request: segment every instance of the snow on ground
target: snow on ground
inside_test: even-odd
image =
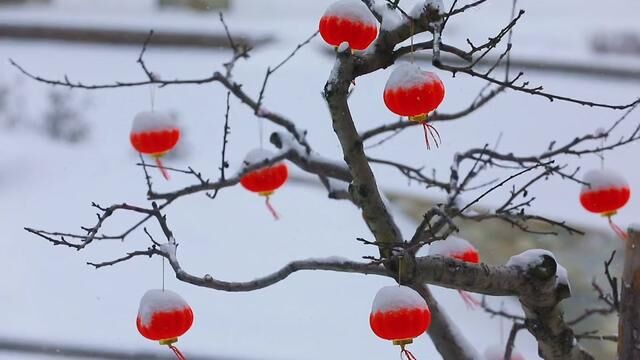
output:
[[[0,262],[11,271],[0,278],[0,306],[11,311],[0,312],[0,335],[97,345],[107,344],[129,349],[156,348],[135,330],[135,317],[139,300],[146,290],[160,286],[160,260],[139,259],[107,269],[93,270],[84,261],[108,259],[148,246],[143,233],[136,233],[125,242],[102,242],[81,253],[51,245],[24,232],[23,226],[69,231],[94,222],[91,200],[105,205],[125,201],[144,205],[145,186],[127,138],[134,114],[149,109],[149,88],[132,88],[91,92],[93,105],[87,114],[93,125],[91,141],[74,146],[63,145],[24,130],[0,134],[4,154],[0,158],[0,211],[4,236]],[[250,293],[225,293],[189,286],[168,277],[168,287],[180,293],[195,310],[195,327],[180,341],[182,350],[265,359],[392,358],[399,350],[376,338],[369,329],[368,318],[372,299],[379,288],[392,282],[372,276],[304,271],[270,288]],[[371,238],[356,209],[347,203],[329,201],[323,192],[287,184],[271,198],[282,219],[274,223],[260,198],[238,187],[223,191],[215,202],[198,195],[177,201],[167,213],[179,246],[178,255],[186,270],[226,280],[248,280],[275,270],[293,259],[338,255],[354,259],[375,253],[355,241],[356,237]],[[443,177],[454,152],[495,142],[502,131],[501,150],[530,154],[545,149],[550,140],[568,141],[578,132],[590,132],[611,123],[620,113],[565,104],[509,92],[463,121],[436,125],[445,142],[439,150],[425,151],[421,129],[413,128],[369,154],[436,168]],[[0,79],[13,79],[17,72],[6,64],[9,56],[36,73],[57,78],[65,74],[87,83],[144,78],[135,61],[139,48],[0,40]],[[270,80],[265,107],[290,116],[301,127],[309,130],[309,142],[325,157],[341,159],[321,93],[333,61],[323,54],[319,37]],[[226,20],[239,33],[275,33],[281,41],[256,50],[248,63],[239,63],[234,74],[250,93],[257,95],[266,67],[278,63],[292,48],[315,30],[316,22],[328,1],[306,2],[273,1],[269,3],[240,0]],[[587,28],[598,25],[625,28],[632,20],[618,14],[633,14],[638,5],[628,0],[619,3],[630,11],[617,11],[616,15],[581,5],[570,12],[567,5],[553,2],[553,13],[550,1],[523,4],[530,8],[514,54],[534,52],[546,47],[540,38],[555,42],[553,51],[543,54],[585,61],[599,60],[576,41]],[[225,90],[217,84],[163,88],[156,91],[156,109],[177,111],[187,129],[188,161],[167,161],[167,166],[192,166],[216,178],[224,112]],[[100,21],[119,26],[221,29],[214,16],[163,13],[157,16],[94,14],[84,12],[0,10],[0,19],[41,20],[82,23]],[[227,60],[229,53],[150,47],[147,64],[165,78],[205,77]],[[530,73],[529,79],[548,90],[594,100],[623,103],[638,96],[638,84]],[[499,342],[500,322],[479,311],[469,311],[453,290],[433,290],[469,340],[481,353],[487,345]],[[382,103],[382,90],[390,69],[359,79],[350,103],[359,129],[396,120]],[[539,213],[584,222],[598,219],[579,208],[577,184],[552,179],[536,188]],[[252,113],[232,99],[230,157],[231,171],[240,166],[247,150],[258,146],[258,130]],[[484,21],[488,14],[508,22],[510,3],[491,1],[476,19],[471,13],[450,26],[452,39],[464,39],[466,25],[477,39],[486,38],[502,21]],[[471,102],[482,83],[440,73],[448,92],[441,111],[455,111]],[[631,185],[640,183],[640,171],[630,165],[639,147],[634,144],[607,157],[607,166],[622,171]],[[22,88],[31,103],[25,113],[36,115],[47,87],[26,81]],[[376,167],[383,188],[406,190],[405,181],[392,170]],[[421,358],[438,358],[432,344],[424,335],[411,348]],[[635,196],[617,218],[622,224],[637,220],[640,203]],[[536,347],[531,337],[521,332],[517,346],[530,359],[536,359]],[[169,190],[191,183],[192,178],[176,176],[167,184],[155,173],[157,188]],[[136,221],[128,215],[114,218],[110,233]],[[582,158],[576,163],[586,168],[599,166],[598,158]],[[398,215],[404,234],[411,234],[415,224]],[[418,195],[437,195],[414,186],[408,189]],[[482,203],[495,204],[504,198],[497,193]],[[277,128],[265,123],[265,134]],[[160,237],[156,225],[149,229]]]

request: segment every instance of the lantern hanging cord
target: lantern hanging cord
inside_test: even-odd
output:
[[[151,110],[153,113],[155,106],[155,88],[153,84],[151,84],[149,85],[150,103]]]
[[[410,58],[411,64],[413,64],[415,59],[414,50],[414,24],[413,19],[410,19]]]
[[[611,228],[618,237],[622,240],[628,240],[628,234],[621,228],[616,224],[612,221],[612,216],[608,216],[608,221]]]
[[[159,169],[163,177],[167,180],[171,179],[170,178],[169,172],[167,170],[164,166],[159,156],[155,156],[154,158],[157,166]]]
[[[162,291],[165,291],[165,262],[166,260],[163,256],[162,258]]]
[[[168,345],[172,351],[173,351],[176,356],[178,360],[186,360],[186,358],[176,346],[172,344]]]
[[[605,161],[604,154],[605,138],[603,137],[601,141],[601,149],[602,149],[599,154],[600,160],[601,170],[604,170],[604,165]]]
[[[270,196],[266,196],[265,199],[265,203],[267,208],[274,218],[274,220],[279,220],[279,217],[276,211],[273,207],[270,202]]]
[[[263,119],[259,117],[258,120],[258,129],[259,143],[260,149],[263,149]]]

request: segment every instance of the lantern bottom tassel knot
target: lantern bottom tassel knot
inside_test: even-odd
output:
[[[406,357],[407,360],[417,360],[417,359],[410,351],[405,348],[406,344],[402,344],[401,347],[401,359],[403,359]]]
[[[442,141],[439,133],[435,127],[427,122],[427,114],[423,114],[415,116],[410,116],[408,120],[422,124],[424,132],[424,136],[427,149],[430,150],[431,148],[429,139],[429,135],[432,138],[436,148],[442,143]]]
[[[621,228],[616,224],[613,222],[612,218],[612,214],[608,214],[610,215],[607,215],[608,221],[611,228],[618,237],[622,240],[628,240],[628,234]]]
[[[177,338],[172,338],[168,339],[161,340],[158,342],[162,345],[166,345],[173,351],[176,356],[177,360],[186,360],[186,358],[178,348],[174,345],[178,340]]]

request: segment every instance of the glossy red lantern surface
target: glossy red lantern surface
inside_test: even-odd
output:
[[[194,318],[192,310],[185,300],[177,294],[168,290],[148,290],[141,300],[136,323],[138,330],[142,336],[148,339],[158,341],[169,344],[188,331],[192,325]]]
[[[410,117],[410,119],[422,119],[429,113],[435,110],[443,101],[445,94],[444,84],[435,73],[424,71],[414,64],[400,64],[394,70],[390,76],[386,84],[383,97],[385,104],[389,110],[398,115]]]
[[[276,163],[276,164],[258,169],[245,174],[240,181],[241,185],[248,190],[259,194],[263,196],[271,195],[274,191],[281,187],[288,179],[288,169],[285,163]],[[264,149],[254,149],[248,153],[243,162],[244,167],[255,165],[267,161],[276,155]]]
[[[359,0],[341,0],[331,4],[322,17],[319,24],[319,30],[322,37],[328,44],[336,47],[344,42],[348,43],[350,48],[356,50],[365,50],[376,38],[378,33],[377,22],[367,7]]]
[[[135,116],[130,136],[130,141],[135,150],[143,154],[157,156],[161,156],[172,150],[177,144],[180,138],[180,130],[175,124],[174,120],[168,114],[157,112],[141,112]]]
[[[405,286],[388,286],[379,290],[374,299],[372,309],[369,320],[371,328],[376,335],[383,339],[397,342],[402,341],[407,341],[422,335],[428,328],[431,322],[431,313],[424,299],[414,290]]]
[[[628,183],[622,176],[609,170],[591,170],[585,174],[583,181],[590,185],[584,185],[580,193],[580,202],[585,209],[591,212],[601,214],[607,216],[613,215],[629,201],[631,193]]]

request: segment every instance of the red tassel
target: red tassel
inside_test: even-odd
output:
[[[628,240],[628,235],[625,231],[612,221],[612,217],[610,215],[608,218],[609,224],[611,228],[618,237],[622,240]]]
[[[459,293],[462,299],[465,303],[468,309],[476,310],[480,304],[472,295],[462,290],[458,290]]]
[[[403,347],[401,351],[401,358],[403,358],[403,354],[409,360],[417,360],[417,358],[408,350],[407,350]]]
[[[426,146],[429,151],[431,148],[429,140],[429,134],[433,140],[436,147],[437,149],[441,143],[442,143],[440,135],[436,128],[428,123],[429,122],[425,121],[422,122],[424,134]]]
[[[169,174],[167,170],[163,165],[162,161],[161,161],[160,157],[154,157],[156,164],[160,170],[161,173],[166,180],[169,180],[170,178]]]
[[[271,197],[267,196],[265,198],[265,203],[268,209],[274,218],[274,220],[279,220],[279,217],[276,211],[272,206],[270,203],[270,198]]]
[[[173,352],[174,352],[178,360],[186,360],[186,358],[177,347],[172,344],[168,345]]]

